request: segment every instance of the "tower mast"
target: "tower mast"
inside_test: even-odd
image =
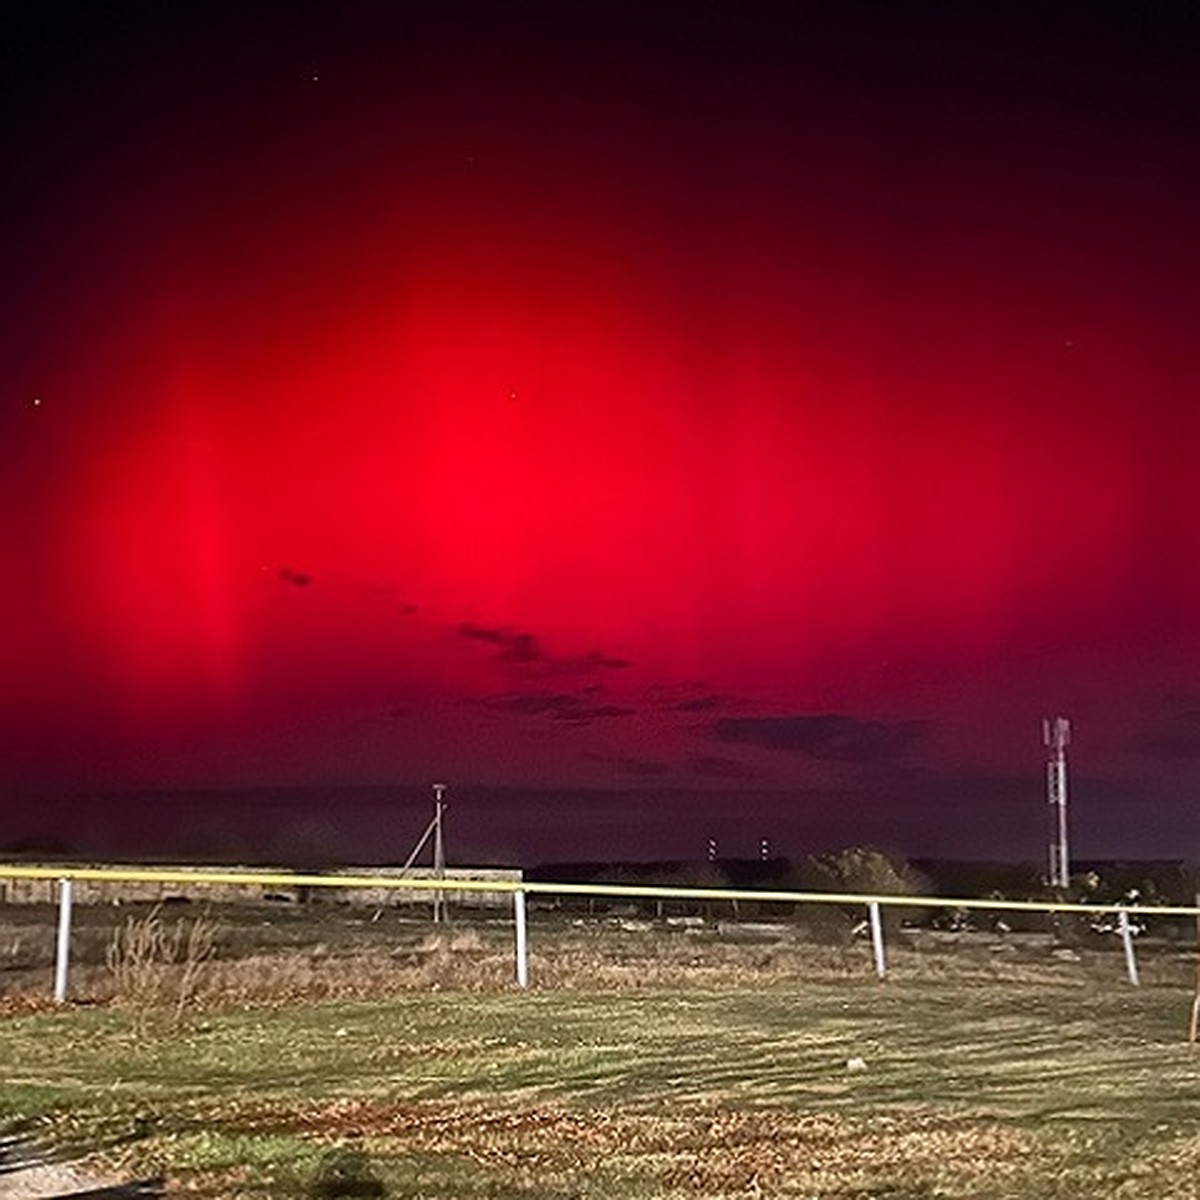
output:
[[[1048,751],[1047,762],[1047,794],[1050,820],[1049,869],[1048,881],[1051,886],[1066,890],[1070,882],[1070,865],[1068,845],[1067,798],[1067,767],[1066,748],[1070,740],[1070,721],[1062,716],[1043,720],[1043,741]]]

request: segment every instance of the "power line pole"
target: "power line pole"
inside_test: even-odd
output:
[[[1070,882],[1070,864],[1068,847],[1067,796],[1067,766],[1066,749],[1070,739],[1070,721],[1063,717],[1043,720],[1043,741],[1048,751],[1047,766],[1047,792],[1050,822],[1049,859],[1049,884],[1060,889],[1068,889]]]
[[[434,783],[433,788],[435,799],[433,858],[434,875],[437,880],[444,880],[446,867],[443,833],[443,814],[446,806],[443,797],[448,785],[441,783]],[[435,894],[433,909],[433,923],[438,923],[447,919],[446,902],[446,893],[439,889]]]

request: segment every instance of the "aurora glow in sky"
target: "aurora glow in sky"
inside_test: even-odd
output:
[[[853,813],[856,832],[916,852],[1040,856],[1044,831],[1041,717],[1073,719],[1072,799],[1081,855],[1191,854],[1200,768],[1200,472],[1197,20],[1185,3],[1129,6],[800,5],[786,22],[745,4],[631,5],[265,4],[26,6],[3,36],[6,122],[0,358],[0,802],[25,820],[31,796],[139,789],[451,784],[559,796],[539,853],[625,850],[616,832],[573,843],[572,789],[611,789],[669,814],[635,850],[687,857],[759,795],[818,841],[829,812]]]

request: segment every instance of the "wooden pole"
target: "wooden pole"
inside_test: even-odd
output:
[[[435,879],[444,880],[446,871],[445,854],[443,835],[443,817],[445,805],[441,799],[443,785],[434,785],[438,799],[435,803],[433,861]],[[433,922],[437,923],[449,920],[446,905],[446,892],[442,890],[435,891],[433,910]]]

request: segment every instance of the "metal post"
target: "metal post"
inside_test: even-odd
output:
[[[516,969],[516,983],[521,988],[526,988],[528,984],[528,968],[526,914],[526,893],[519,889],[513,892],[514,902]]]
[[[58,923],[54,988],[54,1000],[62,1004],[67,999],[68,986],[73,882],[68,877],[59,880],[59,919]]]
[[[1196,1045],[1200,1020],[1200,892],[1195,897],[1198,953],[1196,963],[1196,970],[1193,1001],[1190,1020],[1189,1035],[1189,1043],[1192,1047]]]
[[[883,932],[880,909],[878,901],[871,901],[868,906],[869,910],[869,921],[873,947],[875,968],[878,977],[882,979],[886,977],[886,962]]]
[[[1122,940],[1128,977],[1130,983],[1134,986],[1139,986],[1140,980],[1127,910],[1121,909],[1118,915],[1119,930]]]

